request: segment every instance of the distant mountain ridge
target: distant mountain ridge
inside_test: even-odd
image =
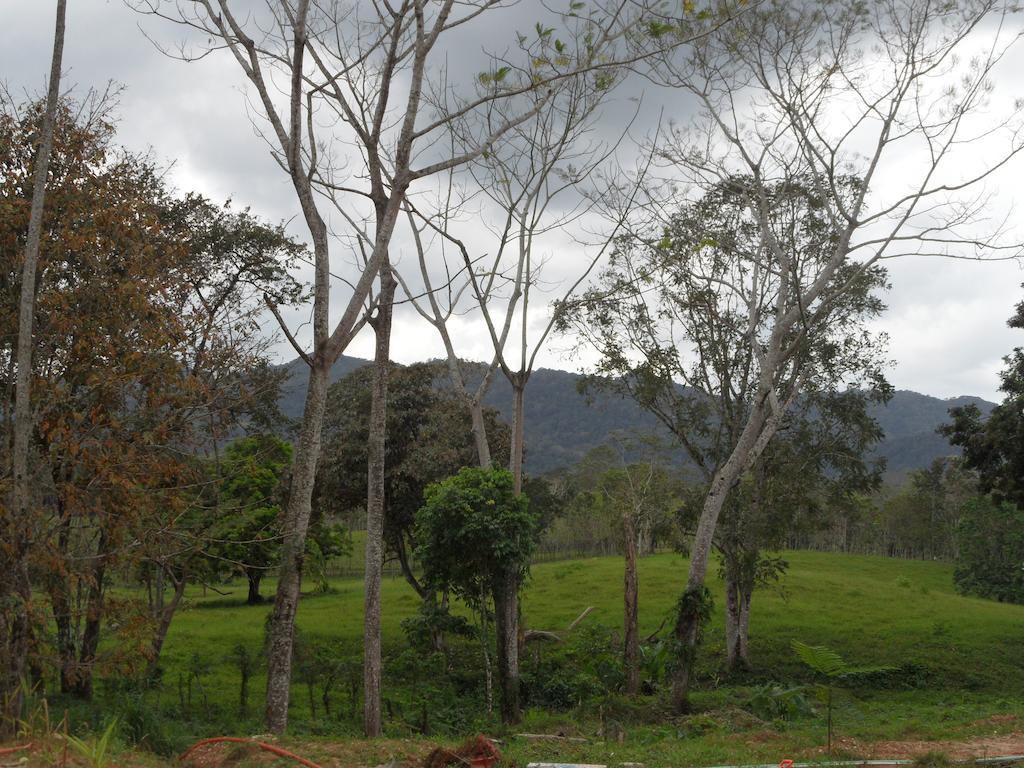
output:
[[[588,400],[577,389],[580,374],[552,369],[538,369],[532,374],[527,392],[525,433],[527,472],[540,474],[573,465],[591,449],[605,442],[611,433],[627,431],[667,435],[665,429],[650,415],[628,400],[612,394],[597,394]],[[887,459],[887,475],[896,479],[911,470],[927,466],[933,459],[958,453],[935,428],[949,420],[948,409],[975,403],[985,414],[995,405],[979,397],[967,396],[942,399],[907,390],[898,390],[887,405],[873,407],[873,414],[887,435],[874,453]],[[279,403],[284,414],[293,419],[301,418],[308,375],[305,364],[297,359],[284,366],[290,372]],[[485,402],[509,419],[511,406],[511,389],[500,374],[494,380]],[[332,383],[370,361],[343,356],[330,371]]]

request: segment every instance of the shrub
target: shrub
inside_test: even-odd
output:
[[[787,721],[814,715],[813,708],[805,696],[806,686],[784,686],[774,682],[758,686],[752,689],[746,708],[753,714],[763,720],[783,720]]]
[[[955,586],[960,593],[995,599],[1001,602],[1024,603],[1024,511],[1007,502],[998,504],[986,496],[970,500],[966,506],[957,531],[959,554],[954,575]]]

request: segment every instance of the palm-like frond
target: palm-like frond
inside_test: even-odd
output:
[[[813,670],[830,678],[851,677],[890,672],[897,668],[892,666],[875,666],[855,667],[850,665],[836,652],[824,646],[812,646],[794,639],[791,643],[792,649],[801,661]]]
[[[847,674],[851,669],[847,663],[834,651],[824,646],[812,646],[797,640],[793,640],[791,646],[798,658],[805,664],[815,671],[830,677],[836,677]]]

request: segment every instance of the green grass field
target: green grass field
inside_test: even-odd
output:
[[[843,693],[837,699],[836,720],[843,750],[856,752],[855,740],[963,738],[1024,727],[1017,718],[1024,713],[1024,607],[962,597],[954,592],[949,564],[806,552],[789,552],[790,570],[780,587],[756,594],[750,623],[754,672],[739,679],[723,677],[722,585],[716,578],[711,585],[716,601],[715,618],[704,645],[695,702],[697,713],[686,717],[671,717],[658,695],[633,703],[614,696],[564,712],[528,710],[522,731],[571,733],[591,739],[586,743],[544,743],[512,738],[505,742],[506,753],[518,762],[534,759],[643,762],[655,765],[764,761],[819,753],[825,737],[820,716],[765,722],[743,709],[752,686],[770,681],[794,685],[812,680],[789,650],[792,639],[829,646],[855,664],[899,666],[904,673],[893,680]],[[164,686],[149,707],[172,709],[182,696],[178,683],[196,657],[202,662],[201,686],[209,702],[205,710],[194,704],[190,736],[225,729],[225,718],[237,708],[239,672],[226,657],[237,642],[258,650],[269,606],[244,606],[245,587],[238,583],[227,596],[193,592],[174,621],[164,652]],[[578,631],[621,630],[622,560],[615,557],[537,564],[523,594],[523,624],[529,628],[563,631],[586,607],[595,607]],[[361,646],[362,583],[353,579],[335,579],[333,594],[306,596],[300,606],[298,622],[302,637],[331,645],[353,658],[354,675]],[[679,555],[661,554],[640,561],[641,634],[653,633],[667,617],[680,592],[686,563]],[[396,659],[405,643],[400,622],[417,611],[417,597],[401,578],[386,578],[384,585],[385,661]],[[306,687],[295,683],[292,722],[297,737],[327,749],[336,739],[357,735],[356,723],[311,718]],[[385,726],[391,736],[422,743],[407,719],[393,714]],[[248,720],[233,718],[235,733],[260,732],[255,713]],[[256,676],[251,684],[252,711],[259,713],[264,677]],[[499,726],[482,711],[470,727],[501,734]],[[369,747],[366,762],[377,759],[383,746]],[[523,658],[524,673],[530,670],[530,650]],[[267,583],[263,594],[272,595],[274,583]]]

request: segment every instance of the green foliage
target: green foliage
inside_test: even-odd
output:
[[[835,677],[844,675],[849,667],[838,653],[824,646],[810,646],[800,641],[795,640],[791,642],[793,649],[799,659],[817,673],[830,677]]]
[[[110,763],[111,758],[110,753],[111,744],[118,725],[118,721],[115,717],[100,736],[92,739],[83,739],[70,734],[67,737],[70,746],[86,760],[90,768],[106,768]]]
[[[1005,358],[1000,389],[1005,393],[1004,399],[985,419],[976,405],[950,409],[953,422],[940,428],[953,444],[962,447],[964,464],[977,473],[979,488],[992,499],[975,499],[967,504],[957,529],[958,555],[955,583],[960,592],[1024,604],[1024,514],[1019,510],[1024,509],[1024,349],[1017,347]],[[1007,324],[1013,328],[1024,329],[1024,302],[1020,302]]]
[[[797,640],[793,640],[791,646],[794,652],[800,660],[814,671],[830,679],[847,678],[869,675],[893,671],[895,667],[882,665],[857,667],[849,664],[836,652],[826,646],[812,646]]]
[[[306,635],[300,635],[294,646],[295,667],[297,681],[306,688],[306,697],[313,720],[321,720],[339,714],[334,707],[332,695],[338,683],[350,675],[353,670],[353,663],[339,643]],[[350,701],[353,709],[355,703]]]
[[[813,708],[805,696],[806,686],[786,686],[775,683],[767,683],[753,688],[746,706],[751,713],[764,720],[772,721],[777,720],[789,721],[811,716],[814,712]]]
[[[578,629],[564,646],[546,651],[541,657],[539,651],[532,661],[522,660],[521,679],[525,705],[533,707],[541,707],[555,711],[565,711],[577,708],[598,706],[610,695],[622,691],[625,681],[620,644],[614,631],[606,626],[597,623]]]
[[[292,451],[291,445],[272,435],[258,435],[240,438],[229,444],[219,465],[220,503],[213,508],[217,519],[210,531],[211,544],[207,551],[215,559],[246,575],[250,582],[250,602],[258,601],[259,584],[267,570],[276,565],[280,544],[279,518],[283,493],[282,482],[291,465]]]
[[[412,648],[433,650],[432,641],[435,636],[441,635],[447,637],[473,637],[476,633],[473,627],[465,617],[452,614],[448,607],[435,600],[423,600],[416,614],[401,621],[402,629]]]
[[[664,639],[659,638],[649,643],[644,643],[640,645],[641,684],[646,690],[652,692],[656,690],[664,679],[671,660],[672,643]]]
[[[714,601],[710,590],[706,585],[696,588],[687,588],[678,599],[675,608],[675,623],[677,631],[674,643],[671,664],[676,664],[688,659],[702,642],[713,613]],[[688,626],[695,627],[696,641],[692,646],[679,638],[679,629]]]
[[[872,666],[856,667],[849,664],[836,652],[825,646],[812,646],[793,639],[791,646],[796,656],[816,673],[826,678],[826,683],[818,689],[827,708],[827,727],[828,749],[831,753],[833,737],[833,685],[839,681],[849,681],[853,679],[894,671],[896,667],[886,666]]]
[[[180,753],[188,744],[190,737],[187,727],[179,718],[169,716],[161,712],[157,702],[144,695],[132,695],[123,699],[117,711],[121,735],[129,742],[139,748],[145,749],[159,755],[169,757]]]
[[[962,447],[965,464],[978,473],[980,487],[984,493],[992,493],[996,501],[1008,501],[1024,507],[1024,409],[1024,349],[1017,347],[1004,360],[1005,367],[1001,373],[1001,389],[1005,394],[1003,402],[994,408],[986,419],[976,404],[950,409],[951,423],[939,428],[953,444]],[[1020,302],[1007,324],[1013,328],[1024,329],[1024,302]]]
[[[515,494],[512,474],[506,470],[466,467],[448,479],[431,485],[426,489],[424,506],[416,514],[417,557],[423,568],[423,581],[429,588],[439,592],[449,591],[478,608],[482,608],[482,596],[490,593],[506,573],[517,570],[521,579],[528,571],[530,556],[534,548],[537,519],[530,511],[528,497]]]
[[[419,363],[407,366],[393,365],[389,373],[389,400],[387,412],[387,453],[385,465],[385,495],[387,502],[384,537],[387,548],[396,555],[408,581],[414,584],[416,577],[409,562],[409,553],[415,549],[414,520],[417,511],[423,504],[425,487],[455,474],[460,468],[477,463],[470,414],[452,390],[437,384],[447,374],[437,363]],[[363,512],[366,501],[366,473],[370,407],[372,395],[372,365],[348,374],[330,388],[324,426],[324,446],[318,466],[313,507],[326,517],[349,519]],[[507,425],[498,419],[496,411],[485,408],[484,418],[495,464],[507,464],[510,439]]]
[[[957,531],[959,550],[953,581],[960,592],[1012,603],[1024,603],[1024,511],[1009,502],[998,503],[987,497],[978,497],[967,503]]]
[[[481,695],[482,688],[478,679],[465,675],[473,667],[464,655],[459,659],[461,672],[454,672],[444,654],[408,648],[387,659],[385,668],[388,674],[403,681],[402,689],[388,695],[393,714],[408,728],[424,735],[438,734],[461,735],[474,729],[480,716],[485,709]]]
[[[767,590],[755,618],[757,631],[752,641],[761,674],[785,684],[809,681],[810,672],[790,649],[790,637],[825,646],[860,664],[900,664],[900,670],[886,675],[856,677],[842,683],[863,703],[853,713],[849,700],[837,698],[836,712],[843,717],[843,735],[866,741],[881,739],[946,739],[975,732],[991,714],[1020,714],[1024,687],[1019,606],[959,596],[952,588],[952,564],[790,550],[787,597]],[[560,632],[563,643],[527,643],[520,658],[525,708],[524,732],[593,736],[617,700],[616,680],[621,678],[622,562],[618,556],[534,564],[521,598],[523,626]],[[147,732],[166,744],[161,753],[179,752],[198,738],[234,732],[259,733],[258,708],[263,679],[258,670],[252,681],[249,720],[238,718],[239,673],[235,664],[219,661],[235,643],[256,644],[270,606],[246,607],[244,589],[227,597],[190,586],[184,609],[173,625],[164,652],[165,686],[147,693],[146,705],[160,721],[130,732],[123,694],[101,678],[93,704],[71,703],[71,723],[101,733],[111,714],[120,715],[122,737]],[[767,725],[736,710],[749,702],[750,681],[719,680],[724,627],[720,610],[706,627],[705,650],[697,666],[694,699],[702,720],[687,719],[686,730],[706,722],[701,739],[680,738],[682,727],[665,709],[663,691],[638,697],[635,713],[612,715],[630,723],[624,744],[613,746],[616,760],[687,765],[774,763],[780,751],[808,753],[822,742],[818,720],[802,718]],[[497,727],[483,705],[483,678],[477,637],[450,636],[448,661],[408,642],[400,622],[418,614],[423,601],[401,578],[383,582],[385,733],[418,746],[423,722],[428,724],[434,740]],[[312,718],[306,682],[294,679],[290,725],[297,739],[314,732],[334,740],[357,736],[361,728],[362,588],[358,579],[332,578],[330,595],[305,594],[298,617],[299,633],[342,663],[330,695],[331,716],[325,716],[320,682],[315,685],[317,719]],[[655,634],[674,604],[685,559],[665,553],[639,559],[641,638]],[[209,715],[197,699],[191,711],[178,707],[174,684],[195,651],[218,661],[201,674],[209,698]],[[586,743],[559,743],[559,760],[593,763],[607,759],[609,744],[593,739]],[[551,744],[509,738],[506,753],[520,765],[550,758]],[[895,585],[900,574],[931,592],[926,600]],[[588,605],[595,609],[571,634],[564,630]],[[716,602],[722,602],[723,584],[713,577],[708,583]],[[452,616],[466,618],[468,608],[453,599]],[[377,765],[382,758],[373,753],[364,762]],[[658,636],[669,635],[670,621]],[[913,737],[904,730],[914,721]]]

